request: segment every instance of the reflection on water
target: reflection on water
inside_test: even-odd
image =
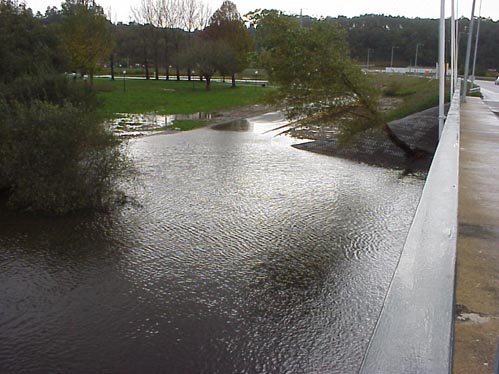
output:
[[[212,128],[216,130],[233,131],[249,131],[250,127],[250,122],[246,119],[240,119],[236,120],[232,120],[225,123],[223,123],[212,126]]]
[[[148,134],[152,131],[160,129],[167,129],[176,130],[175,121],[196,120],[209,120],[213,116],[209,113],[200,113],[188,114],[158,115],[153,113],[139,114],[122,113],[112,120],[111,124],[111,128],[114,133],[119,136],[124,136],[128,137],[141,136]]]
[[[204,129],[172,136],[162,135],[135,140],[131,147],[144,182],[136,194],[142,206],[131,206],[112,215],[50,219],[0,215],[0,342],[0,372],[127,373],[356,373],[367,345],[424,183],[413,176],[402,177],[396,172],[296,150],[290,146],[291,139],[264,133],[284,122],[276,113],[251,120],[247,132]]]

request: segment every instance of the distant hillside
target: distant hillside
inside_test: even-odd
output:
[[[416,56],[416,48],[418,44],[417,66],[434,66],[438,55],[438,42],[439,20],[435,19],[408,18],[379,15],[364,15],[364,16],[349,18],[345,17],[327,18],[333,22],[338,23],[347,33],[352,55],[361,64],[367,64],[368,48],[370,65],[390,66],[392,50],[393,46],[393,66],[407,66],[414,65]],[[480,23],[480,30],[477,59],[477,75],[483,75],[490,69],[499,71],[499,22],[495,22],[489,19],[481,18]],[[460,33],[459,58],[461,69],[464,65],[467,39],[467,34]],[[461,18],[458,23],[460,32],[468,29],[469,19]],[[446,26],[447,41],[450,37],[450,20],[446,20]],[[475,23],[474,37],[476,34],[476,26],[478,22]]]

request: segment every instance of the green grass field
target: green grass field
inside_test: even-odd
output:
[[[398,75],[379,74],[372,76],[374,84],[376,84],[384,97],[400,99],[400,103],[394,108],[383,115],[387,122],[405,117],[411,114],[425,110],[438,105],[438,80],[421,77]],[[447,86],[446,101],[448,101],[448,88]]]
[[[254,85],[241,85],[232,89],[229,84],[212,83],[210,91],[205,91],[205,82],[193,81],[141,80],[127,79],[125,82],[121,79],[113,81],[109,79],[95,79],[94,84],[99,100],[103,103],[102,110],[105,114],[112,116],[116,113],[147,113],[168,114],[187,114],[201,112],[210,113],[229,108],[254,104],[263,102],[265,94],[270,88]]]
[[[240,85],[232,89],[229,84],[213,83],[210,91],[206,91],[204,82],[194,80],[190,82],[186,81],[146,80],[129,79],[124,82],[120,79],[113,81],[109,79],[95,79],[94,84],[98,97],[103,105],[101,109],[106,116],[113,116],[119,113],[146,114],[144,113],[169,114],[212,113],[221,110],[265,102],[266,94],[272,91],[272,88],[251,84]],[[388,111],[383,114],[385,121],[389,122],[426,109],[438,105],[438,80],[408,76],[379,74],[370,76],[372,83],[376,85],[384,97],[398,99],[397,104]],[[177,121],[176,127],[182,130],[187,130],[206,125],[207,121]]]

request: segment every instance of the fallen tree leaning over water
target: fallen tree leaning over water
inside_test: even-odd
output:
[[[262,50],[261,58],[269,73],[271,79],[279,88],[275,93],[273,100],[280,103],[284,103],[291,128],[313,126],[332,126],[337,130],[339,139],[345,140],[362,131],[376,127],[382,127],[390,140],[405,152],[408,157],[418,157],[423,151],[413,148],[397,137],[388,125],[378,107],[380,92],[366,74],[351,59],[343,30],[326,20],[315,21],[307,28],[301,26],[298,19],[275,12],[270,12],[259,20],[257,31],[260,30]]]

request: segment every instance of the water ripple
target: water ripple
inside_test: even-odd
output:
[[[253,120],[246,132],[203,130],[172,136],[155,136],[133,141],[131,148],[141,175],[141,185],[135,188],[139,204],[110,216],[76,217],[64,220],[0,219],[0,280],[3,286],[0,297],[0,372],[107,372],[112,373],[171,372],[248,373],[281,372],[347,373],[356,371],[372,330],[420,194],[423,181],[410,177],[401,178],[396,172],[299,151],[289,146],[294,141],[264,133],[282,119],[275,114]]]

